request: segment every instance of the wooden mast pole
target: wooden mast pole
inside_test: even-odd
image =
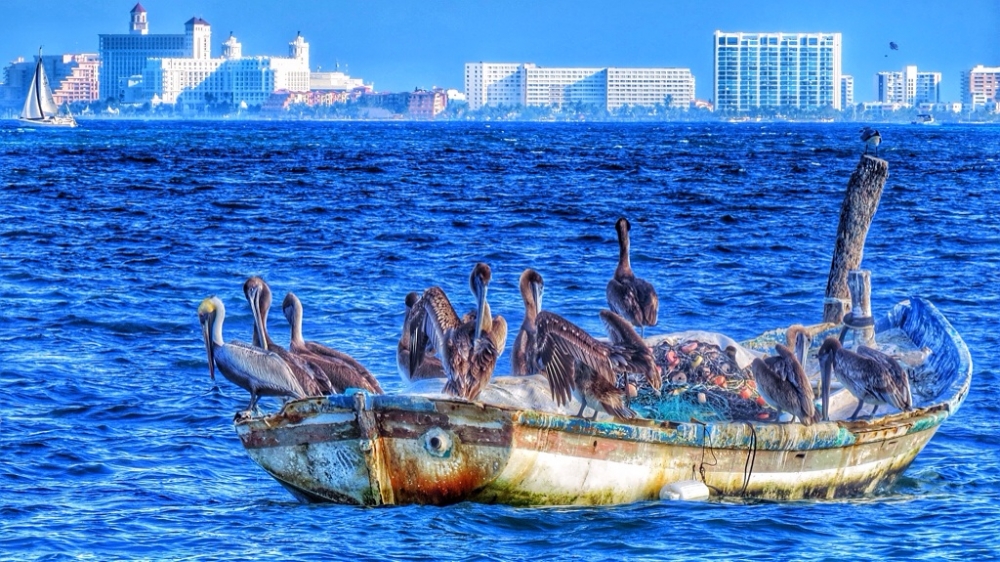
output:
[[[850,291],[848,285],[848,271],[859,269],[862,259],[866,237],[888,176],[888,163],[884,160],[868,155],[863,155],[849,181],[841,209],[836,241],[825,296],[823,321],[838,324],[842,322],[845,314],[850,310]]]

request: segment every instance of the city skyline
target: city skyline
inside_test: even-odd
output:
[[[690,67],[697,80],[696,97],[712,100],[712,38],[715,31],[839,32],[843,34],[843,73],[854,76],[856,101],[875,100],[875,74],[912,65],[942,74],[941,101],[959,101],[960,72],[979,64],[1000,65],[1000,42],[996,41],[1000,20],[1000,3],[993,0],[962,0],[950,4],[947,13],[932,1],[870,3],[854,2],[801,4],[787,0],[768,3],[767,8],[729,0],[719,0],[710,11],[702,3],[634,1],[617,4],[613,13],[603,3],[556,0],[537,4],[523,1],[474,3],[447,0],[413,3],[397,0],[372,3],[301,1],[294,10],[274,1],[197,0],[145,0],[142,5],[150,12],[150,33],[178,33],[192,16],[208,19],[215,31],[211,56],[220,56],[221,40],[232,30],[240,39],[247,54],[282,55],[281,48],[300,30],[312,46],[312,70],[332,70],[336,66],[375,84],[377,90],[403,91],[434,86],[462,88],[464,64],[475,61],[532,62],[541,66]],[[5,64],[19,56],[30,57],[44,44],[46,54],[98,52],[98,34],[125,33],[134,1],[93,4],[62,3],[51,0],[13,0],[4,3],[5,24],[0,26],[0,56]],[[900,50],[890,50],[889,41],[897,42]]]

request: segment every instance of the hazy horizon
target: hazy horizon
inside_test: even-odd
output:
[[[151,34],[179,34],[192,15],[206,19],[212,26],[212,56],[220,55],[221,44],[232,30],[243,45],[244,55],[287,55],[287,44],[300,32],[310,44],[310,64],[313,71],[339,68],[383,91],[404,91],[435,86],[463,89],[464,62],[532,62],[542,66],[689,67],[695,75],[698,99],[712,99],[712,33],[716,30],[730,31],[839,32],[843,34],[842,73],[855,76],[855,102],[874,99],[874,73],[914,64],[921,70],[942,72],[941,101],[960,101],[959,72],[979,64],[1000,67],[1000,0],[959,0],[946,5],[928,0],[874,2],[804,3],[788,0],[769,2],[765,8],[733,0],[718,0],[706,8],[705,3],[687,0],[675,2],[629,1],[616,3],[614,12],[606,9],[607,3],[590,0],[479,2],[440,0],[419,3],[396,0],[351,3],[304,0],[291,5],[270,0],[143,0]],[[55,0],[9,0],[3,3],[4,23],[0,25],[0,58],[5,66],[19,56],[29,60],[42,44],[47,55],[98,51],[98,34],[128,33],[129,12],[136,2],[68,3]],[[899,50],[889,50],[889,41],[899,44]]]

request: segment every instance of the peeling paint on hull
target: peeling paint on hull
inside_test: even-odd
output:
[[[889,315],[892,325],[906,329],[916,343],[934,342],[936,369],[950,368],[935,404],[911,411],[858,422],[828,422],[811,425],[738,422],[680,423],[639,420],[627,423],[586,420],[562,415],[417,396],[333,397],[292,401],[277,415],[238,421],[235,427],[250,456],[303,502],[325,501],[362,505],[430,504],[441,505],[464,501],[521,505],[604,505],[656,499],[663,485],[694,478],[708,485],[714,496],[784,500],[851,497],[868,494],[891,483],[905,470],[942,424],[962,404],[971,380],[972,367],[967,348],[948,323],[929,302],[915,299],[897,306]]]

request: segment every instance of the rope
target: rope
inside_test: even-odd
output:
[[[700,476],[703,483],[712,490],[721,495],[721,490],[707,483],[706,478],[705,462],[706,442],[706,436],[710,436],[708,425],[701,422],[696,422],[703,426],[702,443],[702,458],[698,470]],[[709,466],[715,466],[719,463],[717,457],[710,443],[706,446],[712,452],[713,462],[707,465]]]
[[[752,423],[746,422],[751,431],[751,443],[748,449],[748,455],[744,471],[744,480],[742,489],[740,493],[741,497],[746,497],[746,492],[749,485],[753,470],[757,449],[757,436],[755,427]]]
[[[843,322],[845,326],[854,329],[859,329],[873,327],[875,323],[873,316],[855,316],[852,312],[843,318]]]
[[[873,316],[861,316],[855,317],[853,313],[849,313],[843,317],[843,327],[839,333],[838,338],[842,344],[849,329],[863,329],[873,327],[875,323]]]

